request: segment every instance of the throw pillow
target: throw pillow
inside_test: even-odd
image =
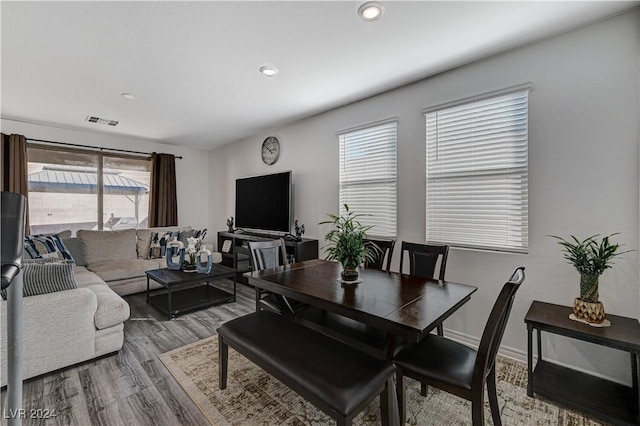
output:
[[[136,232],[137,234],[137,254],[138,258],[143,259],[149,259],[150,248],[151,240],[151,233],[153,232],[191,230],[191,226],[171,226],[169,227],[158,227],[138,229]]]
[[[165,257],[166,251],[166,246],[168,242],[176,240],[179,237],[180,231],[162,231],[158,232],[151,232],[151,241],[150,245],[149,258],[152,259],[162,258]]]
[[[207,232],[207,228],[202,230],[184,230],[180,231],[180,233],[178,237],[178,240],[182,242],[185,246],[186,247],[188,243],[188,238],[197,238],[201,240],[203,240]]]
[[[73,272],[74,263],[71,261],[60,261],[56,259],[27,259],[22,261],[23,287],[23,296],[26,297],[60,291],[75,289],[77,288]],[[7,298],[7,289],[0,291],[0,295],[5,301]]]
[[[53,258],[59,260],[66,260],[73,261],[73,258],[69,251],[65,245],[60,234],[56,234],[54,235],[30,235],[24,237],[24,248],[31,259]]]
[[[82,245],[82,241],[76,237],[65,239],[63,236],[63,241],[69,252],[72,256],[77,266],[87,266],[87,263],[85,259],[84,250]]]

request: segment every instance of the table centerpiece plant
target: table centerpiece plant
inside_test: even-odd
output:
[[[183,266],[183,271],[196,271],[197,267],[197,255],[203,246],[202,239],[193,237],[189,237],[187,240],[187,245],[185,248],[185,254]]]
[[[599,233],[581,240],[572,235],[568,241],[558,236],[553,236],[563,248],[565,259],[576,268],[580,275],[580,297],[574,300],[572,319],[597,325],[605,323],[605,313],[603,305],[599,300],[599,276],[607,269],[611,268],[615,257],[628,252],[629,251],[619,252],[620,244],[612,243],[609,239],[618,233],[614,233],[604,237],[598,242]]]
[[[366,214],[357,214],[351,211],[348,205],[344,204],[345,213],[341,215],[327,214],[330,219],[319,223],[321,225],[326,224],[330,224],[335,227],[324,236],[325,240],[328,244],[323,247],[327,252],[326,260],[331,260],[340,262],[343,268],[341,273],[341,277],[344,282],[353,282],[359,279],[358,267],[365,261],[374,263],[383,251],[374,243],[367,240],[367,232],[374,226],[370,225],[362,225],[358,219]]]

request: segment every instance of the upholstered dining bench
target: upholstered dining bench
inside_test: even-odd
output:
[[[395,396],[393,382],[394,367],[390,362],[377,359],[353,348],[274,313],[266,311],[259,311],[229,321],[218,328],[219,342],[219,387],[224,390],[227,386],[228,352],[229,346],[282,382],[335,420],[338,425],[351,425],[353,420],[375,397],[379,396],[383,425],[398,425],[399,417],[392,408]]]

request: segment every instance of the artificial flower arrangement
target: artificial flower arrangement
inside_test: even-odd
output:
[[[189,270],[196,269],[197,263],[197,253],[199,252],[203,245],[202,239],[193,237],[189,237],[187,240],[187,245],[185,249],[184,269]]]

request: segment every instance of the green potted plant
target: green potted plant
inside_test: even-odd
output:
[[[610,237],[618,234],[611,234],[598,241],[599,235],[594,235],[581,241],[572,235],[570,241],[557,236],[551,236],[559,240],[559,244],[563,247],[564,257],[568,262],[573,265],[580,274],[580,297],[574,300],[573,313],[576,319],[593,324],[602,324],[605,320],[605,313],[603,305],[599,300],[599,276],[607,269],[611,268],[615,257],[627,252],[618,252],[620,245],[610,242]]]
[[[361,214],[354,214],[349,208],[347,204],[344,204],[345,214],[341,215],[327,214],[331,220],[320,222],[320,225],[325,224],[332,224],[336,228],[325,234],[325,240],[328,244],[324,247],[327,253],[326,260],[335,260],[341,263],[343,270],[341,274],[342,281],[349,282],[357,281],[359,276],[357,268],[366,260],[369,262],[375,262],[382,251],[376,244],[366,240],[367,232],[373,227],[362,225],[358,220],[358,218],[366,215]]]

